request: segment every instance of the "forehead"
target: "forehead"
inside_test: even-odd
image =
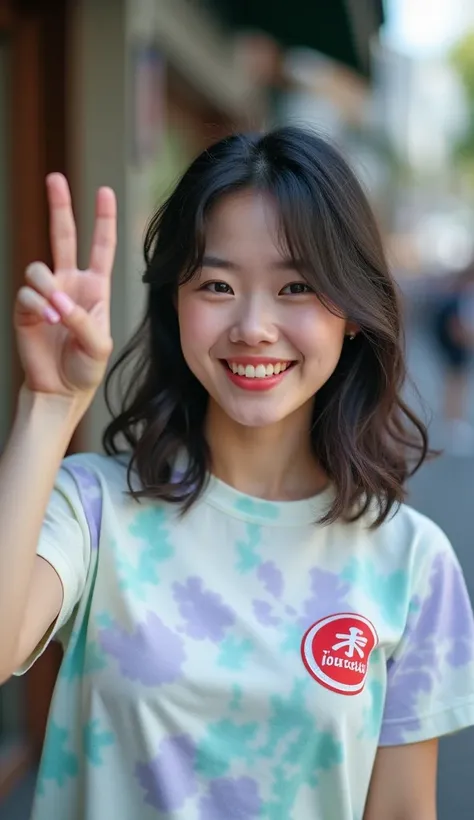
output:
[[[261,192],[249,190],[229,194],[218,201],[209,214],[206,226],[206,251],[215,250],[224,246],[231,246],[235,251],[239,250],[243,251],[252,249],[272,253],[280,256],[283,251],[280,232],[280,217],[277,208],[270,195]]]

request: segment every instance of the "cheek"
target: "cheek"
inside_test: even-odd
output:
[[[212,316],[206,306],[195,301],[183,299],[178,301],[178,317],[181,345],[184,357],[188,364],[194,370],[193,363],[198,362],[203,362],[204,358],[209,352],[219,337],[219,330],[215,316]]]
[[[323,308],[321,311],[302,311],[297,322],[293,323],[291,337],[295,345],[307,359],[338,359],[341,351],[345,332],[345,320],[333,315]]]

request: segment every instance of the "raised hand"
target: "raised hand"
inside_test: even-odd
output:
[[[116,244],[116,204],[114,192],[108,188],[102,188],[97,191],[95,225],[88,270],[80,271],[77,267],[76,231],[67,180],[60,174],[52,174],[46,180],[50,213],[50,234],[54,267],[54,272],[41,262],[32,263],[25,273],[26,284],[19,290],[15,304],[14,321],[20,356],[25,375],[25,384],[30,391],[68,397],[93,393],[102,381],[112,348],[110,329],[110,304],[111,276]]]

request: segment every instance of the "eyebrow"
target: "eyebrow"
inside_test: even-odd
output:
[[[205,254],[202,259],[202,267],[235,271],[239,269],[239,265],[229,260],[213,255]],[[302,261],[290,258],[285,258],[277,261],[271,266],[278,270],[292,270],[301,271],[306,267]]]
[[[234,270],[238,268],[238,266],[230,261],[214,255],[205,254],[202,259],[202,267],[225,269]]]

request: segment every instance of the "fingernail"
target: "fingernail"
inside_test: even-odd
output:
[[[46,184],[48,185],[56,179],[63,177],[61,176],[63,175],[58,172],[52,172],[46,175]]]
[[[50,300],[59,311],[59,312],[65,316],[68,316],[74,309],[74,303],[67,294],[57,291],[51,295]]]
[[[43,309],[43,314],[45,318],[49,323],[54,324],[60,322],[61,318],[59,314],[54,308],[48,306]]]

